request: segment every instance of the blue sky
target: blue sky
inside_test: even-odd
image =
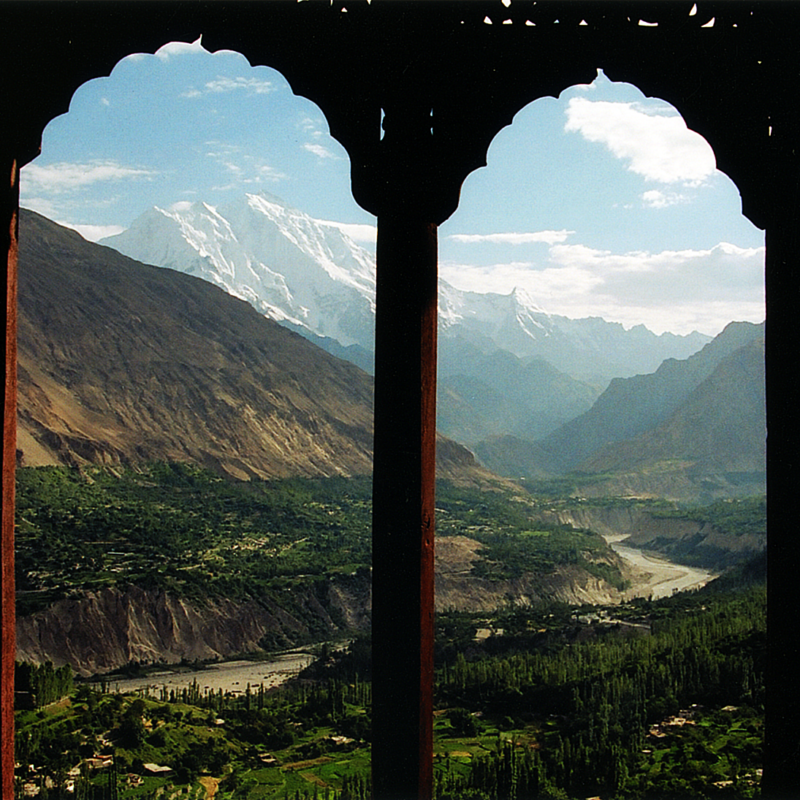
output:
[[[466,290],[508,292],[521,285],[545,311],[572,317],[599,316],[631,325],[642,323],[655,331],[718,333],[729,320],[763,320],[763,233],[741,215],[741,201],[734,183],[715,169],[713,151],[700,136],[688,130],[675,110],[662,100],[645,98],[634,86],[612,83],[600,73],[593,85],[568,88],[559,98],[544,98],[524,108],[495,139],[488,154],[488,167],[472,173],[463,186],[459,209],[440,229],[440,273],[449,283]],[[211,55],[199,43],[166,45],[154,55],[134,54],[120,61],[109,76],[85,83],[75,94],[68,113],[52,121],[45,131],[41,155],[22,170],[21,203],[96,240],[124,228],[149,207],[199,200],[221,207],[245,192],[268,191],[315,217],[339,222],[365,246],[374,247],[375,218],[356,205],[350,192],[348,155],[330,135],[323,115],[313,103],[293,95],[282,75],[266,67],[252,68],[243,56],[225,50]]]

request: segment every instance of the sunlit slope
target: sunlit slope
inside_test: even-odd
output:
[[[587,410],[611,379],[654,371],[665,358],[686,358],[705,344],[709,338],[696,332],[686,335],[656,334],[639,325],[627,330],[621,325],[598,318],[572,319],[548,313],[521,286],[506,294],[462,291],[440,279],[439,298],[438,430],[469,447],[492,435],[513,435],[529,440],[541,438]],[[376,258],[333,223],[313,218],[270,193],[246,193],[219,207],[205,202],[178,202],[167,208],[149,208],[125,231],[102,241],[133,259],[202,278],[249,302],[257,311],[299,333],[331,353],[373,371]]]

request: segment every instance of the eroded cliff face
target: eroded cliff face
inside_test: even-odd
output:
[[[437,612],[452,610],[490,613],[511,604],[530,606],[546,601],[555,600],[573,605],[588,604],[613,604],[621,601],[624,595],[610,584],[594,576],[577,566],[561,566],[550,573],[524,575],[516,580],[493,581],[470,576],[471,565],[479,559],[482,546],[479,542],[462,536],[439,537],[436,543],[436,589],[435,604]],[[611,556],[625,578],[635,578],[629,567],[619,557]]]
[[[106,673],[134,661],[145,663],[223,659],[242,653],[281,648],[303,642],[323,640],[348,632],[369,629],[371,614],[371,576],[366,570],[272,596],[237,601],[223,598],[194,601],[157,590],[112,587],[74,595],[58,601],[42,611],[17,619],[17,659],[36,662],[51,661],[57,666],[68,663],[82,676]],[[472,564],[480,558],[481,543],[466,537],[458,536],[437,539],[436,576],[436,611],[453,610],[490,613],[511,603],[527,606],[551,599],[573,604],[619,602],[623,595],[612,586],[577,567],[563,567],[544,575],[526,575],[511,581],[491,581],[471,576]],[[626,567],[619,561],[623,574],[627,576]]]
[[[628,506],[610,507],[606,508],[587,506],[542,513],[543,520],[594,531],[607,539],[625,540],[625,544],[635,547],[655,550],[679,562],[689,559],[689,563],[702,563],[707,566],[721,569],[762,552],[766,546],[766,536],[762,534],[748,534],[736,535],[726,534],[708,523],[697,520],[655,516],[644,509]]]
[[[62,599],[43,611],[17,619],[17,658],[37,662],[49,660],[58,666],[68,663],[80,674],[86,676],[110,671],[133,661],[174,663],[186,660],[224,658],[270,646],[285,645],[368,627],[371,604],[369,577],[357,575],[319,586],[295,590],[279,604],[274,598],[256,598],[238,602],[223,598],[197,602],[175,597],[161,590],[151,591],[134,586],[123,588],[111,587]]]

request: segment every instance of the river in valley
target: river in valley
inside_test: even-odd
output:
[[[297,651],[279,655],[269,661],[248,661],[242,660],[218,663],[199,670],[165,670],[141,677],[108,681],[111,691],[132,692],[149,687],[151,693],[158,696],[162,687],[178,692],[196,680],[201,693],[222,690],[227,692],[244,693],[248,684],[254,692],[261,683],[267,689],[280,685],[298,673],[315,658],[309,652]],[[651,597],[655,599],[671,595],[675,592],[701,587],[716,577],[716,573],[703,569],[676,564],[659,555],[623,544],[624,535],[605,537],[607,542],[617,554],[634,567],[638,578],[627,594],[628,598],[639,597]]]
[[[642,580],[637,580],[629,592],[629,597],[651,597],[655,599],[671,595],[677,591],[700,588],[718,575],[713,572],[700,568],[677,564],[660,555],[623,544],[622,541],[627,537],[622,536],[606,536],[606,541],[618,555],[638,570]]]
[[[279,685],[298,673],[315,658],[309,653],[299,651],[280,655],[269,661],[251,661],[241,660],[212,664],[203,669],[182,671],[165,670],[142,677],[108,681],[110,690],[120,692],[132,692],[149,687],[151,694],[158,697],[162,687],[177,691],[190,686],[196,678],[200,692],[204,694],[208,691],[217,692],[220,688],[225,692],[244,693],[248,684],[254,692],[261,683],[265,690]]]

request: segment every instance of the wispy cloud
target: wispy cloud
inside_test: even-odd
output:
[[[453,241],[470,244],[479,243],[509,244],[516,245],[534,243],[545,243],[551,245],[565,241],[574,231],[562,229],[558,231],[552,230],[533,232],[514,232],[483,234],[453,234],[447,237]]]
[[[573,97],[568,104],[565,131],[578,132],[588,141],[604,144],[616,157],[628,161],[628,169],[647,179],[667,184],[681,182],[690,185],[699,185],[714,173],[716,164],[712,149],[703,137],[687,128],[682,118],[676,113],[668,113],[665,108],[657,111],[646,110],[634,103],[592,101],[582,97]]]
[[[256,78],[246,78],[241,76],[233,78],[225,76],[220,76],[216,80],[205,83],[205,88],[208,92],[219,93],[243,90],[247,93],[258,94],[266,94],[276,90],[272,82],[263,80]]]
[[[107,225],[75,224],[60,222],[65,227],[70,228],[76,231],[89,241],[97,242],[104,238],[118,234],[125,230],[121,225]]]
[[[57,219],[62,212],[61,205],[53,202],[50,198],[27,196],[23,195],[20,200],[20,206],[36,212],[52,220]]]
[[[214,161],[226,171],[228,177],[232,178],[234,182],[224,186],[218,186],[214,189],[231,189],[244,184],[275,183],[288,179],[287,175],[274,168],[261,158],[245,152],[238,146],[215,141],[210,141],[205,143],[212,148],[206,152],[206,156]]]
[[[317,118],[306,117],[304,117],[297,123],[297,127],[304,133],[314,138],[319,138],[325,135],[324,125],[321,119]]]
[[[74,212],[74,203],[53,203],[48,198],[30,197],[21,201],[22,206],[38,213],[54,221],[58,224],[76,231],[89,241],[96,242],[105,237],[120,233],[125,229],[119,225],[100,225],[73,223],[67,221],[62,217]]]
[[[690,198],[684,194],[672,192],[663,192],[659,190],[650,190],[643,193],[641,196],[643,204],[646,208],[652,208],[659,209],[671,206],[690,202]]]
[[[216,79],[205,83],[201,89],[194,86],[180,93],[180,97],[194,99],[210,94],[220,94],[232,92],[239,92],[250,95],[257,94],[264,95],[277,90],[276,85],[269,81],[253,77],[236,76],[220,76]]]
[[[24,194],[45,193],[55,194],[72,191],[97,183],[113,181],[151,179],[159,173],[152,170],[128,166],[115,161],[108,161],[78,162],[63,162],[47,165],[40,165],[34,162],[28,164],[22,169],[21,190]]]
[[[335,154],[325,147],[321,145],[312,143],[305,143],[303,146],[304,149],[312,153],[321,159],[330,159],[339,160],[341,157]]]

